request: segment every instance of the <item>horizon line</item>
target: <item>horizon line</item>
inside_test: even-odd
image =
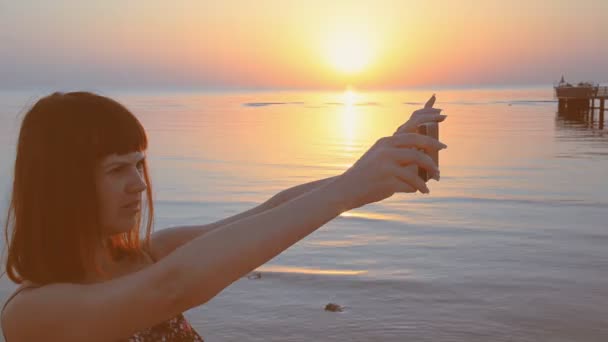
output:
[[[44,86],[22,87],[9,88],[0,86],[0,92],[25,92],[29,91],[36,92],[56,92],[86,91],[97,92],[176,92],[208,92],[212,93],[219,92],[283,92],[287,91],[300,92],[338,92],[350,89],[359,92],[405,91],[425,91],[448,90],[479,90],[502,89],[525,89],[532,88],[553,87],[553,82],[538,83],[472,84],[428,85],[393,87],[358,87],[355,85],[345,85],[341,87],[245,87],[232,86],[228,87],[210,86],[168,86],[150,85],[128,86],[72,86],[68,87],[62,86]]]

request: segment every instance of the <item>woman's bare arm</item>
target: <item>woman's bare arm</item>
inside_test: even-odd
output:
[[[175,276],[173,287],[178,289],[178,293],[172,295],[178,297],[178,310],[185,310],[205,303],[229,285],[252,270],[260,266],[337,216],[344,211],[346,207],[340,191],[331,186],[335,183],[331,182],[323,186],[303,194],[272,209],[244,219],[231,223],[188,242],[157,263],[158,267],[170,270]]]
[[[209,224],[180,226],[167,228],[154,232],[151,237],[150,253],[156,261],[165,257],[182,245],[200,236],[223,226],[254,215],[264,212],[314,189],[315,189],[335,179],[337,177],[331,177],[302,184],[289,188],[278,193],[263,203],[245,211],[240,213]]]
[[[268,205],[273,208],[281,204],[299,196],[304,193],[308,192],[326,184],[336,179],[338,177],[336,176],[326,178],[294,186],[280,192],[267,201]]]

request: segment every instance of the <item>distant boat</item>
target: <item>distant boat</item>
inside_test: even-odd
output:
[[[556,97],[560,98],[581,99],[588,99],[596,96],[598,91],[599,85],[594,84],[590,82],[580,82],[575,85],[573,85],[564,81],[563,75],[560,81],[557,85],[553,85],[556,93]]]

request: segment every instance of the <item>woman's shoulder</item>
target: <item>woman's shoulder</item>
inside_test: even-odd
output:
[[[164,279],[161,275],[163,271],[153,267],[148,272],[136,272],[138,267],[130,268],[125,265],[125,272],[133,273],[132,276],[117,276],[103,281],[85,284],[77,283],[52,283],[36,288],[40,285],[30,282],[24,282],[15,292],[19,294],[9,302],[2,316],[2,328],[8,340],[64,340],[64,329],[48,331],[39,327],[54,327],[68,322],[75,327],[68,332],[74,336],[86,336],[93,331],[105,340],[114,340],[171,318],[181,309],[181,305],[167,295]]]
[[[5,301],[4,307],[12,298],[13,298],[18,294],[23,291],[36,288],[39,288],[43,286],[32,282],[31,281],[23,280],[23,282],[9,295]]]
[[[143,253],[139,255],[138,260],[134,262],[129,264],[123,272],[126,274],[137,271],[150,265],[156,262],[148,249],[143,249]],[[21,293],[35,289],[42,289],[45,285],[35,283],[31,281],[24,279],[10,295],[5,299],[0,312],[3,312],[7,305],[12,300]]]
[[[39,288],[42,286],[32,282],[24,280],[4,301],[4,302],[0,311],[0,316],[4,317],[3,316],[5,309],[11,301],[21,293],[32,289]]]

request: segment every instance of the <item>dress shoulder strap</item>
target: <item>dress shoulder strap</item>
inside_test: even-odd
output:
[[[0,318],[3,313],[5,308],[10,301],[11,300],[18,294],[24,290],[32,288],[36,288],[41,286],[39,286],[29,282],[25,281],[21,286],[16,289],[7,299],[4,303],[1,310],[0,311]],[[1,328],[2,332],[2,336],[5,342],[7,340],[4,334],[3,328]]]
[[[11,300],[18,294],[22,291],[27,289],[40,287],[39,286],[29,282],[26,281],[18,287],[6,300],[3,305],[1,311],[0,309],[0,314],[3,313],[5,308],[10,301]]]

